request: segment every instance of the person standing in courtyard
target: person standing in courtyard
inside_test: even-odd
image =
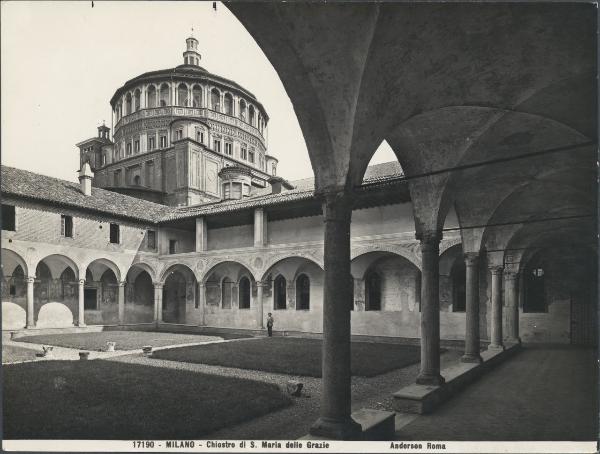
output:
[[[268,336],[271,337],[272,337],[272,332],[274,321],[274,317],[273,319],[272,313],[268,313],[267,320],[267,324]]]

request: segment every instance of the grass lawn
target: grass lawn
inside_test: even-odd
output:
[[[194,439],[208,434],[217,429],[256,417],[289,405],[291,401],[275,385],[244,379],[209,375],[185,371],[107,361],[96,360],[92,361],[58,361],[26,363],[3,367],[3,439]]]
[[[304,376],[321,377],[322,342],[318,339],[293,338],[289,337],[274,337],[247,341],[176,348],[158,351],[153,354],[155,358],[186,362],[207,364]],[[386,343],[352,342],[352,374],[358,376],[372,376],[420,362],[420,350],[419,346]]]
[[[81,333],[71,333],[25,336],[14,340],[20,342],[26,342],[95,351],[104,350],[108,341],[116,342],[116,350],[130,350],[139,349],[146,345],[151,345],[157,347],[180,344],[218,340],[224,336],[208,336],[197,334],[189,334],[145,331],[101,331],[103,332]]]
[[[2,363],[4,364],[36,359],[36,351],[31,348],[24,348],[16,346],[2,344]]]

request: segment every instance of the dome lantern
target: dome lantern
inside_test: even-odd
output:
[[[183,54],[184,60],[184,65],[200,66],[199,64],[201,57],[200,53],[198,51],[198,40],[192,36],[191,36],[186,39],[187,48]]]

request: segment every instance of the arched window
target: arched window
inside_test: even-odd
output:
[[[227,277],[225,277],[222,282],[221,287],[221,303],[222,301],[221,307],[225,309],[230,309],[232,302],[232,292],[233,282]]]
[[[250,280],[246,277],[242,277],[239,283],[239,309],[250,309]]]
[[[233,98],[231,94],[227,92],[224,96],[224,112],[228,115],[233,115]]]
[[[214,88],[211,91],[211,109],[219,112],[221,111],[220,102],[220,93],[218,89]]]
[[[310,281],[307,275],[301,273],[296,280],[296,310],[310,310]]]
[[[141,93],[139,89],[136,89],[135,93],[134,94],[134,112],[139,110],[140,108],[140,103]]]
[[[147,105],[149,108],[153,108],[157,106],[157,100],[156,89],[154,85],[150,85],[148,88],[147,93],[148,101]]]
[[[365,282],[365,310],[370,311],[381,310],[381,279],[378,273],[373,271],[368,273]]]
[[[170,105],[170,88],[168,84],[164,83],[160,86],[160,106],[162,107]]]
[[[244,122],[246,119],[247,113],[246,102],[242,99],[240,99],[239,104],[239,116]]]
[[[458,260],[453,268],[451,273],[453,288],[453,293],[452,308],[453,312],[465,312],[466,308],[466,268],[463,260]]]
[[[193,107],[201,107],[202,101],[202,89],[200,85],[195,85],[194,84],[192,93],[193,103]]]
[[[523,276],[525,287],[523,308],[523,312],[533,313],[540,312],[547,312],[545,293],[545,274],[544,270],[540,265],[527,268]]]
[[[178,105],[184,107],[188,105],[188,86],[183,83],[181,83],[178,87]]]
[[[249,111],[249,125],[250,123],[253,127],[255,124],[255,111],[253,106],[251,105],[250,104]]]
[[[135,175],[134,180],[134,185],[138,186],[141,185],[141,179],[140,175]]]
[[[287,288],[286,279],[282,275],[278,275],[274,281],[274,309],[286,309],[286,286]]]
[[[125,109],[125,115],[128,115],[132,113],[132,97],[131,93],[128,93],[126,96]]]

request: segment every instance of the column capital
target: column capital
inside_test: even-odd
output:
[[[118,287],[124,287],[127,283],[127,281],[119,281],[118,285],[120,286]]]
[[[198,282],[197,284],[199,288],[203,288],[205,287],[205,283],[203,282]]]
[[[421,252],[428,252],[439,251],[439,245],[442,238],[442,233],[435,231],[426,231],[424,232],[418,232],[414,235],[420,242]]]
[[[78,282],[80,286],[85,284],[85,279],[79,279]]]
[[[323,200],[323,212],[325,221],[344,222],[349,222],[352,210],[352,202],[351,191],[347,189],[332,189],[323,191],[319,193]]]
[[[518,279],[519,275],[519,273],[514,271],[510,271],[506,270],[503,275],[505,280],[514,280]]]
[[[468,253],[464,253],[464,258],[466,266],[477,266],[479,258],[479,254],[474,252],[466,252]]]
[[[36,276],[30,276],[26,277],[26,282],[29,283],[34,283],[36,278],[34,277]]]
[[[153,285],[155,289],[160,289],[165,285],[161,282],[153,282]]]
[[[490,270],[493,275],[499,275],[503,273],[504,268],[502,266],[496,265],[492,265],[494,266],[489,266],[489,268]]]

